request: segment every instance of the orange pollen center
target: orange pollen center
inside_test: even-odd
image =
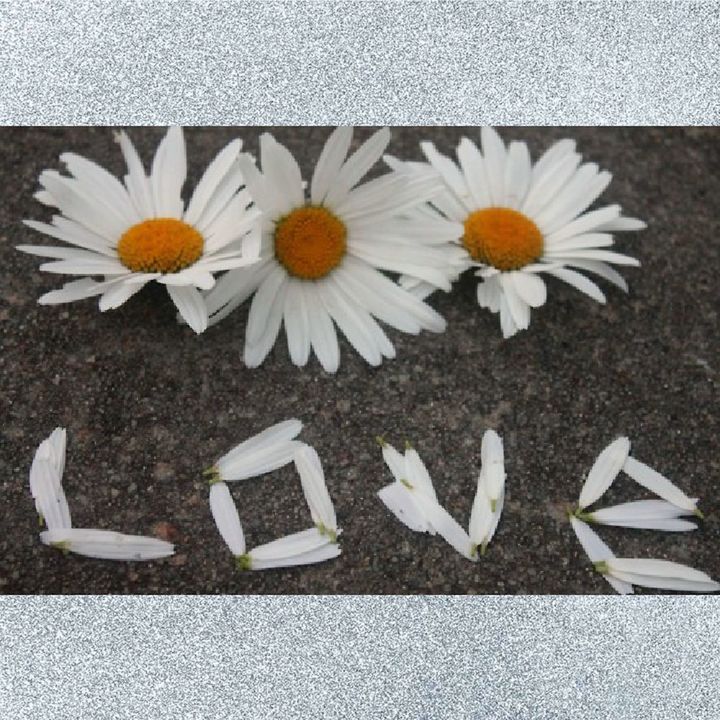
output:
[[[147,272],[174,273],[191,265],[201,257],[204,245],[203,236],[193,227],[179,220],[171,218],[157,218],[143,221],[131,227],[123,234],[117,246],[118,257],[124,265],[134,272]]]
[[[536,261],[543,253],[543,236],[534,222],[523,214],[513,209],[502,207],[491,207],[472,212],[465,221],[462,243],[475,260],[494,267],[502,271],[516,270]]]
[[[339,265],[346,251],[347,230],[345,224],[326,208],[315,206],[308,206],[295,209],[277,223],[274,235],[275,254],[277,259],[285,268],[290,275],[307,280],[315,280],[323,277]]]

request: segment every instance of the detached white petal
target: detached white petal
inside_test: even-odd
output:
[[[668,479],[648,466],[629,456],[625,461],[623,469],[627,474],[639,484],[657,495],[661,498],[691,513],[698,514],[697,500],[689,497]]]
[[[440,535],[460,554],[472,561],[477,560],[477,554],[472,552],[470,537],[444,507],[423,493],[417,492],[416,497],[424,515],[436,532]]]
[[[145,536],[128,535],[106,530],[92,529],[68,528],[48,530],[41,533],[40,538],[44,544],[92,558],[125,561],[145,561],[159,559],[174,555],[174,544],[165,541]]]
[[[340,547],[314,527],[309,529],[283,537],[261,546],[255,548],[243,556],[238,558],[238,565],[241,570],[261,570],[310,564],[319,562],[339,556],[341,552]]]
[[[404,456],[391,445],[385,442],[382,437],[377,437],[376,440],[381,447],[383,459],[396,481],[401,482],[404,480],[409,482],[407,475],[406,465]]]
[[[606,562],[615,558],[614,553],[590,527],[584,522],[573,516],[570,516],[570,522],[578,540],[592,563],[594,563],[597,569],[598,563]],[[613,575],[607,570],[604,571],[600,570],[605,578],[619,594],[632,594],[633,590],[632,583],[619,579]]]
[[[301,479],[302,488],[311,513],[312,518],[321,534],[325,534],[334,541],[337,535],[337,523],[336,516],[332,501],[328,492],[320,459],[315,449],[304,444],[294,455],[294,462]]]
[[[606,572],[619,580],[648,588],[674,590],[682,592],[715,592],[720,590],[720,584],[703,572],[681,564],[661,559],[646,559],[612,558],[596,564],[596,569],[601,572]]]
[[[496,510],[496,504],[503,492],[505,480],[504,455],[503,443],[501,438],[493,429],[487,429],[482,439],[481,452],[482,472],[485,477],[486,492],[490,500],[492,511]]]
[[[302,428],[302,423],[295,418],[277,424],[252,437],[235,447],[221,458],[206,473],[224,481],[238,481],[271,472],[292,462],[295,451],[302,447],[302,443],[294,440]]]
[[[252,550],[249,555],[250,561],[250,569],[255,570],[264,570],[277,568],[298,566],[321,563],[339,556],[343,552],[338,544],[328,541],[325,545],[305,553],[299,554],[284,558],[264,559],[254,559]]]
[[[496,501],[494,511],[487,490],[487,481],[483,469],[479,474],[476,494],[473,504],[469,525],[469,534],[471,542],[471,554],[476,555],[479,547],[481,555],[485,553],[486,548],[494,535],[500,520],[504,504],[504,488],[502,489],[499,497]]]
[[[437,502],[437,497],[428,470],[416,450],[408,444],[405,453],[405,477],[412,486],[432,499]]]
[[[415,532],[426,532],[435,535],[435,531],[424,514],[422,508],[411,490],[402,482],[396,481],[384,487],[378,492],[378,496],[383,503],[399,521]]]
[[[70,511],[62,485],[62,478],[65,462],[65,450],[66,434],[64,428],[57,428],[47,439],[42,442],[36,451],[30,471],[29,478],[30,489],[35,502],[36,510],[49,529],[71,528],[71,520]]]
[[[651,500],[629,502],[587,513],[581,514],[581,518],[599,524],[640,529],[653,529],[665,531],[686,531],[698,529],[695,524],[686,520],[678,519],[685,515],[692,514],[690,511],[683,509],[663,500]]]
[[[245,538],[235,503],[232,498],[227,485],[222,482],[217,482],[211,485],[209,498],[210,508],[218,530],[223,539],[234,556],[242,556],[246,551]]]
[[[611,485],[623,467],[630,450],[630,440],[625,437],[620,437],[608,445],[599,455],[589,473],[585,483],[581,491],[578,504],[580,508],[584,509],[599,499]]]

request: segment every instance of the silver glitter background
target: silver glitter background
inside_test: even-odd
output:
[[[266,718],[477,718],[482,720],[617,719],[701,720],[717,718],[720,690],[720,627],[717,598],[402,597],[246,597],[8,597],[0,599],[0,717],[16,720],[152,720]],[[720,122],[718,48],[720,19],[715,2],[431,3],[126,2],[2,3],[0,54],[0,124],[455,124],[715,124]]]
[[[0,123],[5,124],[348,124],[622,124],[715,124],[720,120],[718,52],[720,20],[716,2],[274,2],[270,1],[169,3],[160,1],[66,2],[4,2],[0,16],[2,82],[0,86]]]
[[[363,719],[380,718],[509,720],[594,719],[716,720],[720,695],[720,625],[714,598],[570,598],[550,597],[506,598],[355,598],[184,598],[171,598],[115,597],[61,598],[8,597],[0,602],[0,716],[17,720],[177,720],[194,717],[209,720],[323,718]]]

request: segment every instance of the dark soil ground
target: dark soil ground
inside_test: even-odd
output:
[[[164,289],[149,287],[118,310],[101,315],[94,300],[53,307],[39,307],[37,297],[64,279],[37,271],[39,260],[13,250],[16,244],[45,241],[19,221],[48,215],[32,197],[40,170],[58,166],[58,154],[70,150],[88,156],[119,174],[125,169],[109,128],[5,128],[0,131],[0,320],[1,488],[0,593],[605,593],[611,588],[592,571],[564,516],[595,456],[618,433],[630,436],[635,456],[663,472],[700,501],[707,518],[698,531],[685,535],[609,529],[600,532],[618,555],[658,557],[688,563],[720,578],[719,420],[720,341],[718,334],[720,250],[720,130],[713,128],[512,128],[502,132],[506,139],[527,138],[534,156],[555,139],[575,136],[584,155],[615,173],[602,201],[621,203],[626,214],[647,220],[648,230],[619,236],[618,248],[640,258],[643,267],[622,270],[632,287],[628,296],[607,285],[608,305],[599,305],[557,281],[551,281],[548,305],[534,313],[530,330],[503,342],[497,318],[475,306],[475,278],[465,276],[451,295],[436,294],[430,302],[449,320],[446,334],[412,337],[389,331],[399,357],[373,370],[341,339],[342,365],[336,377],[324,374],[315,360],[302,370],[290,364],[283,338],[260,369],[246,370],[241,360],[246,306],[199,337],[176,322]],[[291,415],[306,422],[302,438],[319,450],[344,534],[339,560],[306,568],[239,575],[212,521],[201,471],[240,440]],[[470,564],[437,538],[411,533],[387,512],[374,493],[390,479],[373,438],[381,433],[398,445],[410,438],[431,470],[440,500],[466,526],[475,489],[482,432],[492,426],[504,436],[507,460],[507,507],[496,537],[481,563]],[[58,424],[69,428],[68,457],[64,483],[76,525],[172,536],[178,555],[167,561],[144,564],[113,563],[62,555],[42,545],[27,480],[34,449]],[[292,467],[237,485],[233,489],[250,547],[307,525],[307,511]],[[259,128],[199,128],[187,130],[191,188],[204,166],[229,139],[240,134],[255,153]],[[395,128],[390,152],[419,160],[418,140],[430,139],[449,154],[463,134],[479,137],[475,128]],[[296,154],[308,178],[328,130],[321,128],[277,128],[274,134]],[[152,128],[130,131],[147,163],[163,130]],[[610,493],[607,504],[640,496],[626,477]]]

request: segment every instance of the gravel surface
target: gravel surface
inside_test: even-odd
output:
[[[718,375],[720,371],[719,308],[720,129],[512,128],[502,132],[506,139],[527,138],[534,156],[556,138],[575,136],[584,155],[615,173],[603,200],[649,222],[646,232],[619,235],[618,247],[641,259],[642,267],[621,270],[631,285],[629,296],[604,283],[609,303],[601,306],[558,281],[550,281],[549,302],[533,315],[531,329],[503,342],[497,317],[475,306],[475,279],[465,276],[450,295],[438,293],[430,301],[449,321],[445,335],[408,336],[389,330],[398,357],[373,370],[341,339],[342,366],[336,376],[325,375],[315,360],[302,370],[291,365],[283,337],[261,369],[247,370],[241,360],[247,305],[199,337],[177,323],[164,289],[150,286],[118,310],[100,315],[94,300],[53,307],[37,306],[37,296],[61,284],[63,278],[37,271],[40,260],[14,251],[14,245],[46,240],[20,223],[22,218],[50,216],[32,197],[40,170],[57,166],[59,153],[70,150],[88,156],[120,175],[124,164],[108,128],[0,129],[3,199],[0,205],[1,432],[0,483],[4,505],[0,535],[0,593],[605,593],[611,588],[592,571],[563,514],[599,451],[619,433],[633,439],[633,454],[673,479],[691,495],[699,497],[707,518],[698,531],[687,535],[608,529],[600,532],[618,555],[670,558],[720,576]],[[308,568],[239,574],[213,525],[201,471],[236,443],[278,421],[295,415],[306,423],[301,439],[317,447],[342,529],[343,554],[338,560]],[[374,493],[391,479],[374,439],[379,433],[398,446],[410,438],[428,465],[441,502],[466,527],[475,490],[482,432],[491,426],[504,435],[508,474],[506,511],[485,559],[471,565],[439,539],[410,532],[385,510]],[[69,428],[68,455],[64,484],[76,525],[171,537],[178,544],[175,558],[146,564],[113,563],[63,555],[43,546],[26,479],[35,447],[57,424]],[[309,524],[295,470],[288,467],[269,476],[236,484],[233,489],[250,547]],[[198,128],[187,130],[191,188],[204,166],[228,140],[239,134],[256,153],[259,129]],[[463,134],[478,138],[475,128],[397,128],[389,151],[419,160],[418,140],[430,139],[448,153]],[[308,178],[328,130],[323,128],[277,128],[274,134],[296,154]],[[151,128],[130,131],[147,163],[163,130]],[[626,477],[609,493],[608,503],[643,496]]]

